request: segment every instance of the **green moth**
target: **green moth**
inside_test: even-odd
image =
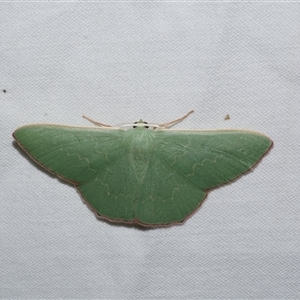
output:
[[[118,127],[112,127],[84,117],[99,127],[78,127],[58,125],[27,125],[19,128],[12,134],[16,141],[31,158],[44,168],[69,182],[73,183],[82,197],[98,216],[110,221],[154,227],[181,223],[198,208],[210,189],[220,186],[235,179],[250,169],[259,162],[272,146],[272,141],[266,136],[257,132],[242,130],[174,130],[169,128],[187,117],[192,111],[182,118],[163,124],[148,124],[142,121]]]

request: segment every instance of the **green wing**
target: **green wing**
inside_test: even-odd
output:
[[[124,153],[125,149],[122,147],[123,141],[122,131],[105,129],[72,127],[56,125],[27,125],[16,130],[13,135],[16,140],[19,144],[34,160],[47,169],[68,181],[75,183],[76,185],[84,183],[97,174],[99,170],[104,168]]]
[[[189,181],[186,177],[175,169],[171,164],[167,162],[163,156],[156,152],[149,163],[147,177],[144,179],[142,188],[140,190],[135,209],[136,220],[143,225],[157,226],[162,225],[166,225],[174,223],[180,223],[198,207],[206,195],[205,191]]]
[[[244,173],[256,164],[264,155],[272,145],[272,141],[267,137],[259,133],[249,131],[229,130],[220,130],[218,131],[163,131],[157,134],[157,143],[158,151],[167,163],[193,183],[203,190],[211,189],[234,179]]]
[[[241,175],[258,163],[272,145],[272,141],[267,137],[261,134],[255,132],[230,130],[226,131],[187,131],[157,130],[155,140],[155,152],[157,157],[153,162],[153,167],[149,168],[149,175],[145,184],[145,193],[143,199],[147,199],[146,204],[139,203],[137,213],[142,221],[151,224],[181,222],[197,208],[206,196],[207,190],[221,185],[233,180]],[[155,179],[152,178],[160,177],[160,186]]]
[[[128,221],[133,221],[133,205],[134,177],[131,181],[128,175],[130,167],[127,157],[128,149],[125,137],[125,131],[116,129],[86,128],[52,125],[28,125],[20,128],[15,131],[13,135],[20,146],[39,164],[60,177],[75,184],[77,188],[89,205],[100,215],[109,219]]]

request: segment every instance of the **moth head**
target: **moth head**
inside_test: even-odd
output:
[[[137,125],[133,126],[134,129],[139,129],[144,128],[148,129],[150,127],[148,126],[144,126],[144,124],[148,124],[149,123],[145,122],[141,119],[137,122],[135,122],[133,123]]]

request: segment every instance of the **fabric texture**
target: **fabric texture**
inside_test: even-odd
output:
[[[288,299],[300,297],[299,281],[300,275],[299,181],[300,111],[300,59],[300,6],[296,3],[162,2],[46,2],[0,2],[0,67],[1,135],[0,248],[1,271],[0,298],[196,299],[211,298],[259,298]],[[100,122],[113,125],[143,120],[153,123],[163,123],[180,117],[194,108],[195,113],[174,128],[207,129],[230,128],[249,129],[265,133],[274,141],[274,147],[254,170],[233,183],[211,191],[200,209],[182,225],[156,229],[143,229],[132,226],[116,225],[98,219],[82,200],[72,185],[63,182],[36,165],[13,141],[12,132],[24,124],[39,123],[91,126],[88,122],[80,117],[84,114]],[[231,119],[224,119],[228,113]]]

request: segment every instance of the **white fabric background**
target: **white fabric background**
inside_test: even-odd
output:
[[[300,7],[298,3],[144,2],[47,2],[1,2],[0,7],[0,102],[1,146],[0,239],[1,269],[0,298],[66,298],[135,299],[156,298],[173,299],[230,298],[300,298],[300,199],[299,195],[300,147]],[[201,129],[234,128],[251,129],[265,133],[274,140],[274,148],[253,171],[235,182],[211,192],[200,209],[184,225],[150,230],[111,224],[97,219],[72,186],[58,180],[32,162],[13,141],[12,132],[21,125],[33,123],[56,123],[72,125],[91,125],[80,116],[84,114],[96,120],[113,125],[143,119],[149,122],[163,123],[179,117],[192,109],[196,110],[194,114],[176,127]],[[231,120],[224,121],[225,114],[230,114]]]

